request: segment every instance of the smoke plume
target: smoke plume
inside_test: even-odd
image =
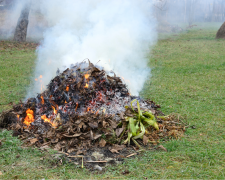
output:
[[[155,9],[154,9],[157,20],[159,25],[164,25],[168,24],[173,26],[176,25],[184,27],[192,26],[196,24],[202,23],[202,26],[206,25],[206,26],[210,24],[204,24],[201,22],[206,22],[211,23],[211,27],[214,24],[211,22],[224,22],[225,20],[225,1],[223,0],[154,0],[154,3]],[[221,24],[220,25],[216,25],[218,29]]]
[[[113,70],[116,74],[120,76],[125,80],[132,95],[137,95],[142,88],[146,79],[150,74],[150,69],[148,66],[148,60],[147,55],[151,46],[157,41],[157,35],[155,29],[156,23],[152,14],[152,2],[148,0],[91,0],[63,0],[42,0],[39,5],[42,13],[47,21],[48,27],[44,32],[43,36],[44,38],[37,50],[37,59],[35,73],[36,81],[28,96],[34,95],[34,93],[40,93],[49,82],[56,74],[57,69],[63,70],[71,65],[81,61],[87,58],[93,63],[103,67],[107,71]]]
[[[182,24],[185,26],[195,25],[196,22],[220,22],[225,20],[225,0],[133,0],[60,0],[36,0],[32,1],[27,38],[29,40],[42,40],[37,50],[37,58],[34,76],[36,80],[30,89],[27,97],[33,96],[37,93],[41,92],[55,75],[58,67],[61,71],[68,67],[87,58],[93,63],[103,67],[107,71],[112,70],[118,75],[122,77],[133,95],[137,95],[142,88],[146,79],[150,74],[150,69],[147,64],[148,60],[147,55],[157,39],[156,25],[165,31],[167,27]],[[15,27],[22,8],[29,0],[14,0],[14,6],[9,10],[4,10],[0,9],[0,38],[8,39],[13,36]]]

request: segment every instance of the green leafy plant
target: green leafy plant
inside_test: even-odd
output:
[[[128,136],[126,140],[125,139],[124,144],[130,144],[130,138],[140,149],[140,145],[137,143],[136,139],[140,138],[143,139],[143,135],[145,134],[145,128],[152,126],[156,129],[159,130],[159,128],[154,115],[153,115],[151,111],[145,111],[145,112],[140,109],[140,105],[137,99],[134,99],[131,103],[131,108],[135,114],[134,117],[126,117],[126,121],[128,122],[127,128],[128,130]],[[137,102],[138,114],[135,110],[134,111],[133,104],[136,100]],[[127,108],[128,108],[128,106],[124,107]]]

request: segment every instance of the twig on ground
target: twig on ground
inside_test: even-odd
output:
[[[69,156],[67,157],[74,158],[83,158],[83,156]]]
[[[82,158],[82,164],[81,168],[83,168],[83,155]]]
[[[81,168],[85,167],[83,165],[84,160],[83,162],[83,156],[67,156],[70,158],[82,158],[82,161]]]
[[[109,161],[86,161],[84,162],[91,163],[107,163]]]
[[[133,153],[127,156],[125,157],[127,158],[132,156],[137,155],[137,153]]]
[[[60,151],[58,152],[66,155],[69,156],[69,154],[62,151]]]

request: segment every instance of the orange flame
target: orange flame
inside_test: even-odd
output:
[[[27,125],[28,126],[30,126],[30,123],[34,122],[35,118],[34,120],[34,114],[33,110],[27,109],[26,112],[27,116],[25,118],[23,123]]]
[[[76,103],[76,106],[75,111],[76,111],[78,107],[78,103]]]
[[[88,79],[90,75],[89,74],[85,74],[84,76],[87,81],[89,81],[86,79]],[[88,88],[89,86],[87,82],[85,86],[84,87],[84,88]]]
[[[68,101],[65,101],[65,105],[67,102]]]
[[[41,103],[44,104],[44,99],[42,95],[41,98],[42,100]]]
[[[86,86],[85,84],[84,88],[88,88],[89,86],[86,82]]]
[[[66,89],[67,93],[69,90],[69,86],[67,86]]]
[[[57,114],[57,110],[53,107],[55,106],[52,106],[54,113],[55,114]]]
[[[17,115],[17,119],[19,120],[20,115]]]
[[[90,107],[87,107],[87,112],[91,111],[90,110]]]
[[[56,126],[55,124],[51,122],[51,119],[46,117],[46,115],[42,115],[44,116],[41,116],[41,120],[42,119],[46,122],[50,123],[53,127],[57,127]]]
[[[83,75],[85,76],[85,79],[88,79],[90,75],[88,74]]]

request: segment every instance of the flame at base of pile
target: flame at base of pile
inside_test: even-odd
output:
[[[25,125],[30,126],[31,123],[35,121],[34,117],[34,113],[33,110],[29,109],[27,109],[26,112],[26,116],[23,122]]]

